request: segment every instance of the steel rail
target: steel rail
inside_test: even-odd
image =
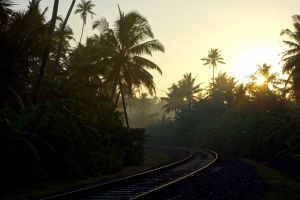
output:
[[[182,149],[177,147],[173,147],[171,148],[175,149],[188,152],[187,156],[179,160],[169,164],[163,166],[148,170],[135,174],[121,178],[106,182],[102,183],[96,184],[78,189],[58,194],[41,198],[39,199],[42,200],[49,200],[64,199],[70,197],[68,196],[73,196],[82,192],[87,192],[87,191],[107,186],[113,185],[113,184],[128,180],[147,175],[166,169],[179,165],[188,161],[194,156],[192,152],[186,149]],[[161,148],[166,148],[164,147],[158,147]]]
[[[169,188],[169,187],[186,179],[193,176],[203,170],[206,169],[214,163],[218,158],[218,154],[214,151],[207,149],[200,149],[194,148],[184,147],[182,148],[193,149],[200,151],[205,151],[210,153],[214,155],[215,158],[210,162],[204,166],[188,174],[173,181],[168,183],[149,191],[139,195],[131,199],[132,200],[145,199],[149,199],[154,196],[158,193],[165,189]]]

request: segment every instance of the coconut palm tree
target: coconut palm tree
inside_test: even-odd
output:
[[[182,92],[183,97],[189,108],[191,108],[193,103],[196,101],[197,97],[196,95],[201,91],[200,86],[200,84],[195,85],[196,77],[193,78],[191,73],[185,73],[183,79],[179,81],[179,86]]]
[[[95,15],[96,15],[92,10],[95,5],[96,4],[93,4],[91,0],[85,1],[86,0],[81,0],[81,4],[80,2],[77,6],[77,10],[76,8],[75,13],[76,14],[80,13],[81,18],[83,21],[82,29],[80,38],[79,43],[80,45],[81,43],[81,42],[83,34],[84,28],[86,24],[87,15],[90,14],[92,19],[94,14]]]
[[[42,56],[41,66],[39,71],[37,83],[34,95],[34,102],[36,102],[39,98],[39,97],[41,90],[42,84],[44,77],[45,73],[45,69],[48,62],[50,51],[50,49],[52,38],[54,34],[55,26],[57,18],[58,9],[59,5],[59,0],[55,0],[54,3],[53,8],[52,15],[49,28],[48,31],[48,37],[46,43],[45,49]]]
[[[289,74],[289,79],[288,77],[287,83],[292,77],[293,83],[293,87],[296,100],[297,103],[300,104],[300,15],[294,15],[293,18],[292,16],[293,20],[294,31],[287,29],[281,31],[281,35],[285,35],[289,37],[291,39],[289,40],[284,40],[283,43],[287,45],[290,49],[282,53],[283,71],[283,73],[285,73]]]
[[[278,73],[271,73],[271,71],[270,71],[272,66],[265,63],[261,64],[263,65],[258,65],[258,69],[256,70],[254,74],[250,75],[251,80],[253,81],[252,84],[253,85],[257,85],[257,81],[261,79],[262,79],[263,82],[261,84],[262,88],[263,88],[268,91],[270,84],[273,86],[277,85],[279,80],[278,79]]]
[[[54,35],[53,42],[53,47],[57,53],[52,56],[55,56],[54,61],[54,70],[56,71],[60,70],[58,66],[60,60],[65,60],[67,59],[67,55],[66,53],[70,50],[71,46],[69,42],[69,41],[74,40],[73,34],[73,30],[67,25],[65,26],[62,21],[58,24],[58,25],[57,29]]]
[[[208,89],[208,98],[212,100],[220,105],[231,105],[234,100],[234,95],[235,97],[234,91],[237,83],[234,77],[231,77],[229,76],[225,73],[219,73],[217,77],[216,78],[215,83],[211,83]]]
[[[141,86],[145,86],[151,94],[155,93],[155,84],[153,80],[153,76],[148,72],[148,69],[152,69],[157,71],[162,74],[160,67],[156,64],[148,59],[141,56],[144,54],[151,56],[153,51],[159,51],[164,52],[164,47],[158,40],[154,39],[154,35],[146,18],[141,15],[136,11],[132,11],[126,14],[122,12],[119,7],[119,18],[116,20],[114,29],[111,29],[106,19],[102,18],[94,23],[93,28],[100,30],[100,36],[96,37],[100,47],[99,49],[102,55],[102,60],[108,67],[107,72],[105,76],[107,80],[112,82],[111,101],[113,99],[118,88],[122,96],[122,100],[124,101],[124,92],[126,91],[129,96],[132,96],[134,88],[140,88]],[[127,123],[128,121],[126,114],[126,107],[124,102],[123,107]],[[127,127],[129,127],[128,122]]]
[[[274,89],[278,84],[279,86],[280,82],[278,78],[279,75],[276,73],[271,73],[271,66],[264,63],[265,64],[259,65],[258,64],[258,68],[254,74],[250,75],[250,77],[252,81],[249,85],[249,90],[250,98],[255,102],[263,109],[267,108],[275,104],[279,96],[276,95],[276,91]]]
[[[64,20],[60,26],[60,30],[61,34],[59,36],[59,41],[57,50],[55,60],[54,68],[57,70],[58,68],[59,60],[61,56],[64,40],[65,33],[69,32],[70,34],[70,30],[69,26],[67,29],[69,29],[65,31],[67,24],[69,18],[75,4],[76,0],[72,0],[72,1],[66,16]]]
[[[209,65],[209,67],[213,66],[213,82],[214,84],[215,68],[216,68],[218,63],[224,64],[226,63],[222,60],[225,60],[221,57],[220,52],[222,52],[218,49],[211,48],[208,52],[208,54],[207,58],[202,58],[201,60],[205,61],[204,65]]]
[[[175,119],[177,119],[179,115],[180,111],[184,106],[185,105],[184,100],[184,96],[182,93],[182,91],[178,84],[172,84],[172,86],[168,88],[169,92],[166,92],[167,97],[162,97],[161,100],[165,102],[166,102],[164,106],[162,106],[162,111],[163,109],[165,114],[166,113],[174,112],[175,116]]]
[[[198,98],[197,94],[201,91],[200,84],[195,85],[196,78],[197,77],[193,78],[191,73],[186,73],[183,78],[176,84],[173,84],[169,89],[168,87],[169,92],[166,93],[167,97],[162,97],[161,99],[167,103],[161,108],[163,109],[165,113],[175,112],[175,118],[179,118],[178,117],[179,114],[182,109],[187,107],[187,108],[191,109],[193,104],[196,100]]]

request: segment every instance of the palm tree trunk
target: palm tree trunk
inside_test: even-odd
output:
[[[110,98],[111,102],[112,102],[116,92],[117,86],[117,85],[120,81],[119,78],[120,80],[120,75],[119,71],[121,70],[117,70],[117,75],[116,73],[115,77],[112,90],[111,97]]]
[[[214,87],[215,79],[215,77],[214,79],[215,75],[215,66],[213,66],[213,85]]]
[[[58,67],[59,61],[61,54],[63,42],[63,34],[60,34],[59,42],[58,47],[57,53],[56,55],[55,62],[54,66],[56,71],[57,70],[58,72]],[[67,22],[69,18],[75,4],[76,0],[73,0],[67,14],[65,19],[62,25],[60,32],[62,33],[64,31],[67,24]]]
[[[122,103],[125,117],[127,129],[129,129],[129,125],[127,113],[126,107],[125,103],[123,90],[122,85],[123,84],[119,83],[120,87],[120,91],[122,99]]]
[[[300,104],[300,69],[298,70],[295,69],[293,73],[293,86],[296,102],[299,106]]]
[[[120,91],[119,91],[114,105],[114,108],[116,108],[119,100],[120,95]]]
[[[80,39],[79,44],[81,44],[81,42],[82,38],[85,25],[84,20],[83,23]]]
[[[50,50],[50,45],[52,38],[54,32],[57,15],[58,12],[59,0],[55,0],[54,3],[52,15],[50,25],[48,32],[48,37],[46,43],[45,49],[42,57],[42,61],[39,73],[36,87],[33,101],[36,102],[38,101],[41,90],[43,79],[44,79],[45,69],[48,62]]]

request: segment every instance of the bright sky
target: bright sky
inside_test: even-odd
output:
[[[285,49],[281,42],[284,38],[279,35],[281,30],[287,28],[292,28],[292,23],[291,16],[295,14],[300,14],[300,0],[206,0],[92,0],[95,5],[94,11],[97,15],[94,19],[98,17],[106,17],[111,23],[118,17],[117,4],[119,4],[122,10],[126,12],[132,10],[136,10],[146,17],[151,25],[156,38],[160,40],[165,46],[166,50],[165,54],[159,53],[154,53],[152,60],[158,64],[163,69],[163,76],[154,73],[158,96],[163,96],[168,87],[173,83],[181,79],[184,73],[189,72],[196,76],[199,83],[204,81],[205,85],[212,79],[212,69],[208,69],[200,59],[207,56],[207,53],[210,48],[217,48],[221,50],[221,55],[225,59],[226,65],[221,65],[217,68],[217,72],[221,71],[229,74],[241,80],[246,76],[254,72],[257,64],[267,63],[274,66],[274,71],[280,71],[279,63],[280,59],[279,53]],[[79,15],[72,15],[69,21],[69,25],[74,29],[76,39],[79,40],[82,23]],[[65,16],[72,0],[61,0],[59,14]],[[51,15],[53,0],[42,0],[41,7],[49,7],[48,15]],[[88,18],[84,37],[94,34],[91,27],[92,20]],[[18,4],[15,9],[23,9],[28,5],[28,0],[12,0]],[[81,1],[77,0],[76,4]]]

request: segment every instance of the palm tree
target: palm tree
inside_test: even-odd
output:
[[[253,82],[249,84],[250,89],[249,87],[250,98],[253,99],[256,104],[260,106],[261,109],[265,109],[275,104],[279,96],[276,95],[276,93],[272,87],[274,87],[274,88],[280,83],[278,77],[279,75],[276,73],[271,73],[271,66],[264,63],[265,64],[259,65],[258,64],[258,68],[254,74],[250,75],[250,79],[251,78]],[[259,83],[256,81],[260,80]]]
[[[108,66],[107,72],[105,76],[107,80],[112,82],[111,101],[114,97],[118,87],[122,96],[122,100],[124,101],[124,89],[126,89],[128,95],[132,96],[134,88],[140,88],[141,86],[145,86],[151,94],[155,93],[155,84],[153,80],[153,76],[148,72],[148,69],[152,69],[157,71],[162,74],[160,67],[156,64],[148,59],[141,56],[144,54],[151,56],[153,51],[159,51],[164,52],[164,47],[158,40],[154,39],[154,35],[148,22],[147,19],[134,10],[126,14],[125,14],[119,9],[119,18],[116,20],[114,29],[110,29],[107,20],[104,18],[97,20],[92,27],[100,30],[100,36],[95,37],[99,44],[103,62]],[[123,106],[127,127],[129,127],[128,122],[125,103],[123,102]]]
[[[44,79],[45,69],[48,62],[50,50],[50,46],[51,42],[54,32],[57,17],[59,2],[59,0],[55,0],[54,3],[50,25],[48,31],[48,37],[46,43],[45,49],[42,56],[42,60],[40,70],[38,76],[37,84],[36,87],[34,95],[34,102],[36,102],[39,98],[39,97],[41,90],[43,79]]]
[[[234,77],[231,77],[229,76],[225,73],[219,73],[217,77],[216,78],[215,83],[211,83],[208,90],[208,98],[212,99],[215,102],[220,104],[218,105],[231,105],[234,100],[235,96],[234,92],[235,92],[236,83],[237,83]]]
[[[166,97],[162,97],[161,100],[165,102],[166,102],[164,106],[162,106],[162,111],[163,109],[165,114],[166,113],[174,112],[175,116],[175,119],[177,119],[179,115],[181,109],[183,108],[184,104],[184,98],[182,92],[182,91],[178,85],[176,84],[172,84],[172,86],[168,88],[169,92],[165,94],[168,96]]]
[[[95,15],[96,15],[92,10],[95,5],[96,4],[93,4],[91,0],[85,1],[86,0],[81,0],[81,4],[80,2],[77,6],[77,10],[76,8],[75,13],[76,14],[80,13],[81,18],[83,21],[82,29],[80,38],[79,43],[80,45],[81,43],[81,42],[83,34],[84,28],[86,24],[87,15],[90,14],[92,19],[94,14]]]
[[[251,78],[253,82],[251,83],[254,85],[256,85],[256,81],[260,79],[261,78],[263,79],[262,88],[263,86],[264,90],[268,90],[270,84],[273,86],[277,85],[279,80],[278,81],[278,76],[280,76],[276,73],[270,73],[271,67],[272,66],[265,63],[261,65],[258,65],[258,68],[254,74],[250,75],[250,79]]]
[[[225,60],[221,57],[220,52],[222,52],[218,49],[211,48],[208,52],[208,54],[207,58],[202,58],[201,60],[205,61],[204,65],[209,65],[209,67],[213,66],[213,82],[214,84],[215,68],[216,68],[218,63],[224,64],[226,63],[222,60]]]
[[[294,15],[293,18],[292,16],[293,20],[294,31],[287,29],[281,31],[281,35],[285,35],[289,37],[291,39],[289,40],[284,40],[283,43],[287,45],[290,49],[282,53],[283,71],[283,73],[285,73],[289,74],[289,79],[288,77],[287,83],[292,77],[293,83],[293,87],[297,103],[300,104],[300,15]]]
[[[69,32],[70,34],[70,28],[68,27],[69,30],[65,31],[67,24],[69,18],[75,4],[76,0],[72,0],[70,7],[64,20],[60,26],[60,32],[61,32],[59,36],[59,41],[57,50],[55,60],[54,68],[57,70],[58,68],[59,60],[61,56],[63,46],[64,38],[65,34],[63,33]]]
[[[191,109],[193,104],[196,100],[198,98],[197,94],[203,89],[200,89],[200,84],[196,85],[195,84],[196,77],[194,78],[193,78],[191,73],[186,73],[183,78],[176,84],[173,84],[169,89],[168,87],[169,92],[165,94],[168,96],[160,98],[167,103],[161,108],[163,109],[165,113],[175,112],[175,118],[177,118],[180,112],[183,108],[187,107]]]
[[[182,92],[184,100],[185,100],[189,108],[191,108],[193,103],[195,102],[197,98],[196,94],[197,94],[201,91],[200,86],[200,84],[195,85],[196,77],[193,78],[191,73],[185,73],[183,79],[179,81],[179,86]]]
[[[53,40],[53,47],[57,53],[52,56],[55,56],[54,61],[54,70],[58,72],[59,70],[58,64],[61,59],[66,60],[67,58],[67,53],[69,49],[70,51],[71,46],[69,42],[70,40],[74,40],[73,34],[73,30],[67,25],[63,25],[65,24],[61,21],[58,25],[58,27],[55,33]]]

